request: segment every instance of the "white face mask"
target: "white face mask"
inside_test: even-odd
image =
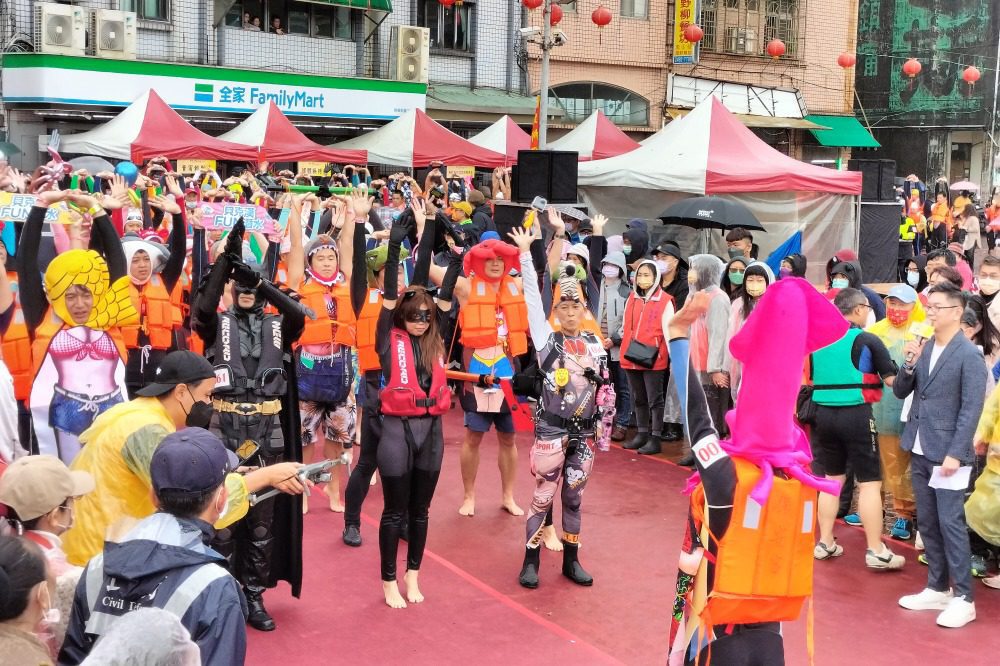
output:
[[[602,268],[602,273],[604,277],[611,279],[619,279],[621,272],[619,268],[615,266],[606,264]]]
[[[980,292],[988,296],[994,294],[998,291],[1000,291],[1000,280],[993,278],[979,278],[979,284]]]
[[[920,275],[919,272],[909,271],[907,274],[907,282],[910,286],[915,287],[919,284]]]
[[[61,620],[61,613],[60,609],[53,606],[52,604],[47,582],[43,582],[42,584],[45,591],[45,601],[41,603],[44,609],[42,613],[42,624],[49,626],[58,624]]]

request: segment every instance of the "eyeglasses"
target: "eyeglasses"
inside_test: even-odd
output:
[[[874,309],[873,306],[868,303],[860,303],[857,307],[865,307],[870,309]]]
[[[927,313],[935,313],[941,310],[958,308],[961,307],[956,305],[948,306],[944,306],[928,305],[925,309]]]
[[[418,311],[412,312],[406,316],[406,321],[412,323],[430,323],[432,314],[429,310],[422,310]]]

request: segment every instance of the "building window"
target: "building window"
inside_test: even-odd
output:
[[[475,13],[475,4],[467,0],[460,5],[456,4],[448,7],[439,4],[438,0],[423,0],[418,17],[418,25],[430,28],[430,49],[470,52],[474,51],[473,29],[473,21]]]
[[[764,55],[767,43],[773,39],[780,39],[786,44],[786,57],[796,57],[798,53],[798,41],[800,22],[805,0],[702,0],[700,24],[705,34],[700,46],[703,51],[745,55]]]
[[[621,13],[622,17],[639,18],[645,19],[648,14],[648,4],[647,0],[621,0]]]
[[[285,33],[317,37],[345,39],[353,39],[352,15],[349,7],[313,3],[309,2],[277,0],[244,0],[231,6],[226,16],[225,25],[250,29],[256,19],[264,32],[272,32],[273,19],[278,18]]]
[[[598,108],[615,124],[629,126],[647,126],[649,122],[649,102],[644,98],[626,89],[600,83],[584,82],[560,85],[550,88],[550,104],[563,110],[566,122],[580,123],[592,114]]]
[[[120,0],[120,11],[136,12],[138,19],[158,21],[170,21],[169,4],[169,0]]]

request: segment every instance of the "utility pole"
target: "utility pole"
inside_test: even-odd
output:
[[[552,0],[544,0],[543,11],[542,44],[541,42],[542,54],[540,77],[539,124],[538,133],[538,146],[540,150],[545,150],[547,142],[547,116],[549,84],[550,51],[553,46],[551,35],[550,15],[551,17]]]

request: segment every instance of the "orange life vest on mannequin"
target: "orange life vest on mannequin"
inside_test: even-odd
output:
[[[299,291],[303,303],[314,311],[318,317],[314,320],[307,319],[301,336],[297,342],[301,345],[339,344],[353,346],[357,343],[355,330],[356,320],[351,302],[349,286],[345,280],[328,287],[312,279],[305,281]],[[336,308],[337,320],[331,320],[327,308],[327,297],[333,298]]]
[[[579,290],[580,300],[584,311],[580,320],[580,332],[590,332],[603,342],[603,336],[600,330],[600,326],[590,310],[586,306],[586,297],[584,293],[583,284]],[[555,314],[555,309],[561,300],[561,289],[559,284],[557,283],[554,288],[552,304],[552,313],[549,318],[549,323],[555,333],[561,331],[561,326]]]
[[[507,329],[507,347],[511,356],[518,356],[527,352],[528,313],[522,289],[512,277],[504,276],[496,285],[474,276],[470,280],[470,291],[467,303],[461,306],[459,313],[459,323],[462,330],[461,341],[464,347],[471,349],[494,347],[499,343],[499,335],[497,317],[498,311],[502,312]]]
[[[8,273],[8,277],[14,292],[14,310],[11,323],[3,337],[2,344],[2,357],[13,379],[15,398],[20,401],[28,400],[34,375],[33,369],[31,342],[25,322],[17,290],[17,276],[13,273]]]
[[[32,379],[36,376],[41,368],[47,355],[51,341],[56,334],[65,328],[71,328],[55,315],[54,311],[50,308],[45,320],[42,324],[35,329],[35,334],[32,343]],[[112,327],[104,331],[110,336],[118,351],[123,363],[127,358],[128,352],[121,329],[117,327]]]
[[[174,328],[182,324],[182,314],[180,298],[180,290],[175,288],[173,295],[167,292],[165,285],[160,275],[154,274],[141,289],[131,281],[129,285],[130,295],[134,308],[140,313],[140,323],[121,327],[127,348],[133,349],[140,347],[139,334],[142,330],[148,335],[149,343],[153,349],[166,351],[172,347],[174,338]]]
[[[739,624],[796,620],[806,599],[812,594],[814,533],[818,492],[796,480],[775,475],[767,502],[761,507],[749,497],[761,476],[761,469],[745,459],[733,457],[737,479],[733,497],[733,512],[727,529],[721,541],[709,533],[709,538],[718,543],[714,574],[703,618],[712,624]],[[693,515],[707,533],[706,501],[703,486],[699,484],[691,496]]]
[[[380,369],[380,363],[376,348],[376,334],[377,324],[382,308],[383,297],[378,289],[369,289],[365,302],[357,319],[357,344],[359,371],[364,372]]]
[[[390,334],[390,355],[393,360],[386,385],[380,392],[380,410],[382,414],[401,417],[439,416],[448,412],[451,405],[451,395],[442,358],[438,358],[433,370],[430,392],[425,392],[420,386],[410,336],[404,331],[394,327]]]
[[[665,370],[668,363],[668,353],[661,320],[665,309],[673,300],[671,296],[661,289],[657,289],[657,293],[648,299],[643,300],[633,292],[627,300],[624,311],[622,353],[620,360],[622,369],[641,370]],[[659,347],[655,362],[652,368],[645,368],[627,360],[624,356],[632,339],[644,344]]]

